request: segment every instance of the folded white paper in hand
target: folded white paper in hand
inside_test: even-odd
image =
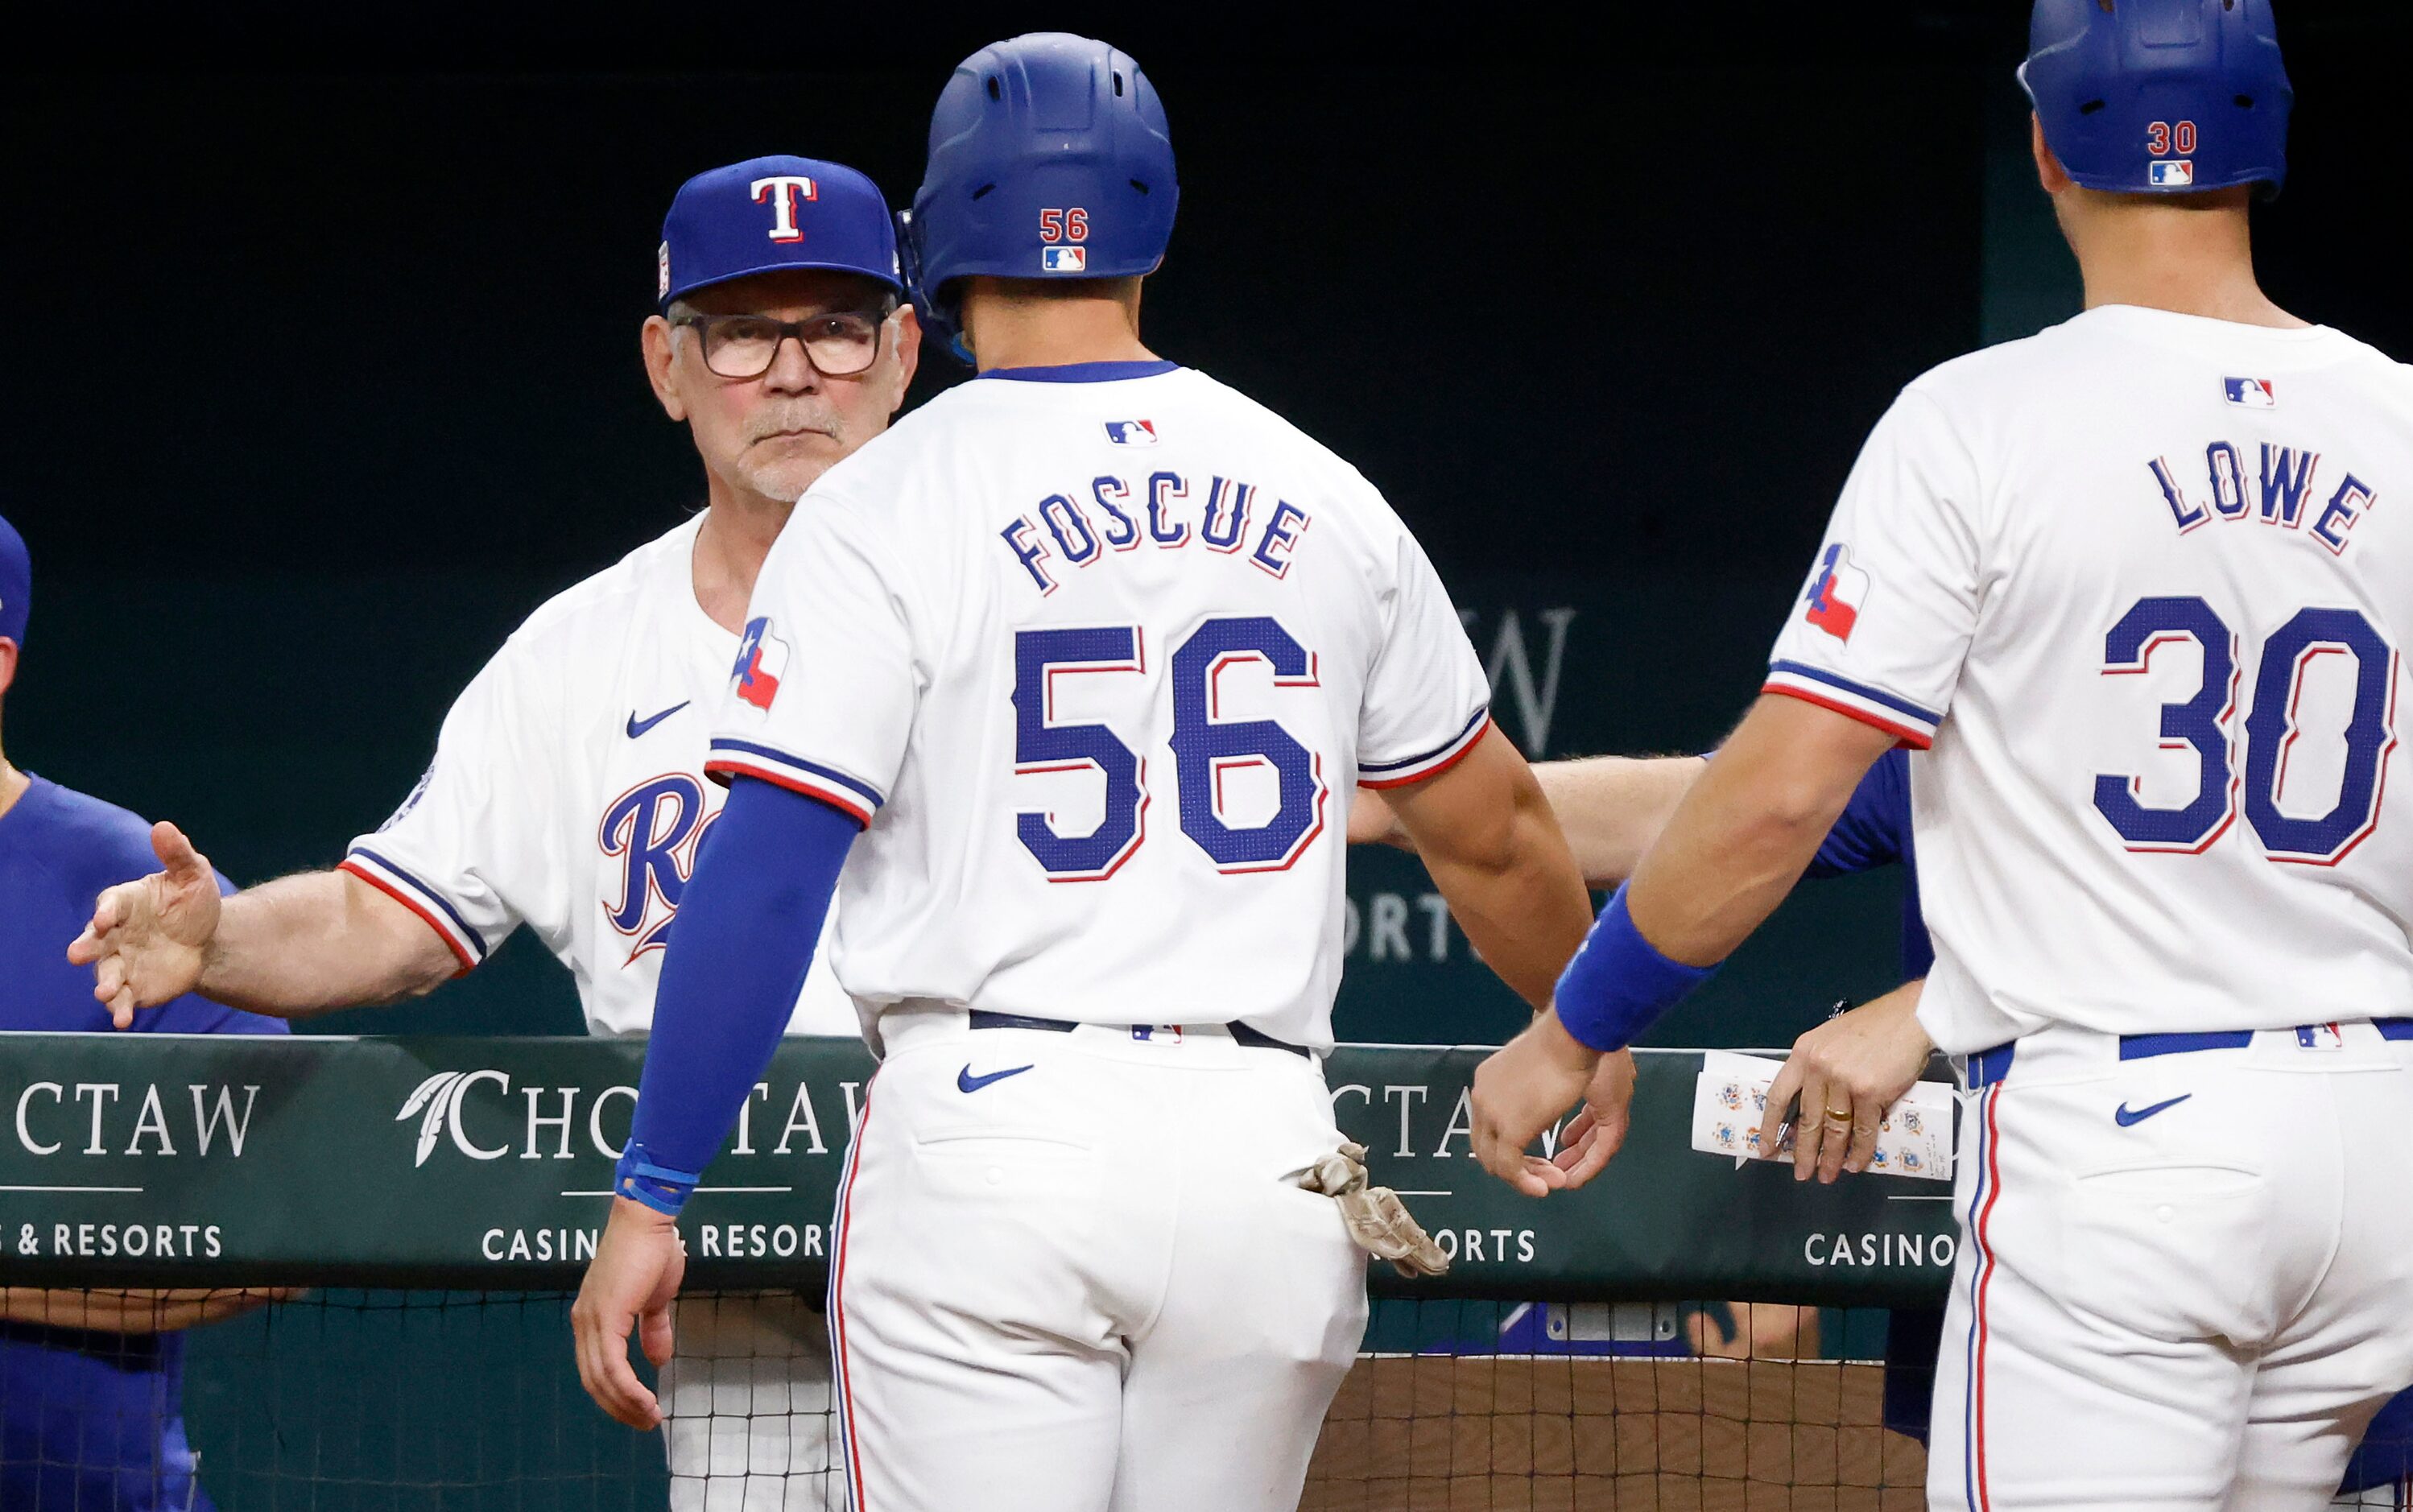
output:
[[[1764,1058],[1714,1050],[1706,1052],[1696,1083],[1693,1115],[1692,1149],[1735,1158],[1738,1167],[1746,1160],[1789,1159],[1795,1146],[1789,1124],[1778,1151],[1761,1150],[1761,1131],[1770,1088],[1784,1062]],[[1946,1083],[1920,1082],[1891,1107],[1880,1123],[1877,1144],[1868,1172],[1948,1181],[1953,1174],[1953,1092]]]

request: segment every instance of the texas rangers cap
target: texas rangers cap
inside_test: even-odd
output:
[[[0,517],[0,637],[22,644],[25,638],[30,602],[31,560],[23,540],[5,517]]]
[[[767,272],[788,269],[822,269],[862,274],[904,294],[892,215],[880,190],[865,174],[840,164],[789,156],[758,157],[699,174],[679,188],[664,222],[658,261],[658,300],[661,307],[698,289]]]

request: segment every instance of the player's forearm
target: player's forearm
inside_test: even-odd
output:
[[[1591,921],[1591,899],[1544,802],[1515,815],[1501,856],[1485,864],[1429,860],[1429,868],[1457,922],[1482,960],[1537,1011],[1547,1005],[1558,974],[1583,940]]]
[[[1628,879],[1708,764],[1696,756],[1644,757],[1606,756],[1535,763],[1532,771],[1551,808],[1577,866],[1590,886],[1612,888]]]
[[[1799,700],[1765,695],[1688,793],[1627,886],[1626,908],[1645,939],[1666,957],[1690,966],[1709,966],[1729,956],[1779,905],[1799,878],[1868,769],[1894,742],[1889,734]]]
[[[815,798],[741,776],[700,852],[660,972],[653,1028],[615,1191],[664,1211],[674,1211],[724,1144],[749,1090],[772,1058],[807,974],[839,875],[860,823]],[[645,1179],[642,1191],[627,1185],[632,1172]]]
[[[1483,961],[1538,1010],[1547,1004],[1556,977],[1585,936],[1591,919],[1590,897],[1542,789],[1514,746],[1495,728],[1458,767],[1416,787],[1398,790],[1392,801],[1454,916]]]
[[[294,1294],[285,1290],[229,1289],[69,1289],[12,1287],[0,1289],[0,1319],[67,1329],[131,1335],[173,1332],[234,1316]]]
[[[209,946],[198,990],[216,1001],[264,1015],[291,1017],[423,994],[456,974],[457,962],[433,928],[348,872],[297,873],[226,898],[216,934]]]

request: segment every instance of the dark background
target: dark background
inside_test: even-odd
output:
[[[1549,725],[1505,720],[1533,753],[1704,749],[1740,713],[1858,441],[1902,383],[1943,359],[2074,312],[2077,278],[2025,162],[2023,105],[2011,83],[2024,7],[1718,7],[1714,18],[1566,24],[1490,9],[1442,26],[1221,8],[1196,23],[1071,7],[832,20],[819,7],[716,6],[674,36],[659,12],[625,21],[441,7],[210,14],[18,50],[8,64],[1,282],[16,306],[0,443],[0,507],[31,542],[39,587],[24,668],[6,704],[7,750],[19,764],[186,827],[238,882],[331,863],[409,789],[452,694],[536,603],[671,526],[703,492],[691,449],[651,402],[636,358],[662,209],[687,175],[778,150],[853,162],[901,202],[918,180],[925,111],[955,60],[994,37],[1042,24],[1093,30],[1136,53],[1168,101],[1185,193],[1170,258],[1147,292],[1150,344],[1255,394],[1363,467],[1426,541],[1490,658],[1513,612],[1541,675],[1546,612],[1574,608]],[[2400,7],[2300,2],[2282,11],[2300,102],[2288,193],[2260,215],[2265,280],[2281,303],[2398,352],[2413,352],[2402,244],[2391,239],[2399,79],[2413,32]],[[1890,983],[1893,882],[1873,878],[1805,895],[1665,1035],[1687,1043],[1781,1043],[1816,1005]],[[1484,1039],[1514,1027],[1518,1012],[1445,932],[1434,960],[1413,862],[1379,854],[1352,865],[1358,912],[1407,905],[1415,947],[1406,958],[1358,930],[1340,1020],[1347,1037]],[[568,977],[525,941],[475,976],[409,1008],[328,1021],[358,1030],[574,1029]],[[961,373],[933,350],[916,401]]]

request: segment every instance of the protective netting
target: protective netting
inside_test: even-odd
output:
[[[826,1357],[811,1299],[789,1291],[687,1297],[679,1320],[683,1356],[661,1386],[674,1419],[665,1434],[634,1434],[608,1421],[585,1399],[571,1364],[567,1292],[452,1293],[333,1290],[288,1293],[75,1294],[10,1289],[0,1375],[0,1501],[13,1512],[90,1512],[114,1507],[218,1508],[222,1512],[533,1512],[676,1508],[683,1512],[813,1512],[844,1505],[832,1462]],[[1924,1460],[1917,1440],[1885,1428],[1888,1335],[1903,1332],[1885,1312],[1761,1304],[1536,1304],[1425,1300],[1378,1302],[1362,1356],[1328,1414],[1301,1506],[1336,1512],[1508,1509],[1916,1508]],[[1901,1401],[1924,1398],[1924,1362],[1895,1370]],[[172,1431],[179,1352],[185,1438]],[[144,1334],[144,1324],[194,1325],[181,1333]]]

